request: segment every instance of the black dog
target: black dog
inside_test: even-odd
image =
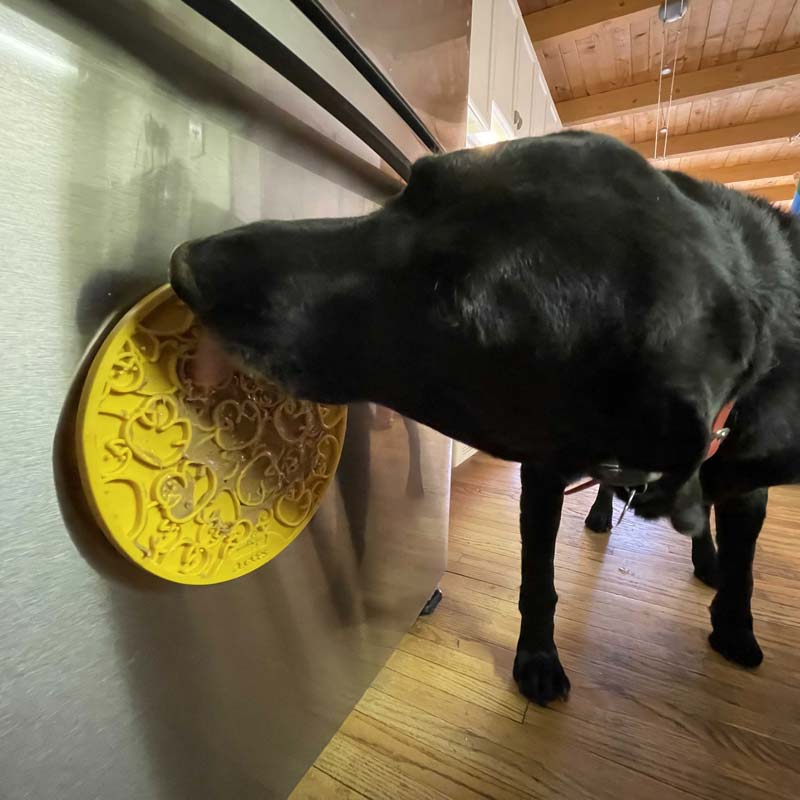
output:
[[[633,502],[635,512],[649,518],[668,516],[677,530],[692,536],[695,572],[718,589],[711,611],[711,646],[745,667],[762,662],[750,611],[754,548],[765,514],[768,486],[800,480],[800,224],[760,200],[677,173],[657,171],[635,152],[611,138],[579,132],[563,133],[419,160],[406,189],[378,212],[358,219],[258,223],[183,245],[172,256],[172,281],[176,290],[230,349],[301,396],[325,402],[375,401],[498,457],[522,462],[521,530],[522,540],[521,630],[513,673],[524,695],[541,704],[566,695],[570,688],[553,639],[553,557],[565,486],[587,473],[604,483],[588,522],[607,529],[612,491],[649,483]],[[730,401],[736,401],[728,421],[731,432],[716,456],[707,460],[715,418]],[[718,554],[709,531],[709,508],[716,510]]]

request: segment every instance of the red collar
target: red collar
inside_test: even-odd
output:
[[[735,401],[731,400],[723,406],[714,420],[712,427],[712,437],[705,460],[712,458],[718,451],[720,446],[730,433],[727,423],[729,416],[734,406]]]
[[[727,426],[727,422],[730,414],[735,404],[735,400],[731,400],[723,406],[715,418],[711,427],[712,436],[704,462],[713,457],[718,451],[721,445],[729,435],[730,430]],[[563,494],[567,495],[574,494],[597,485],[599,481],[592,479],[566,489]]]

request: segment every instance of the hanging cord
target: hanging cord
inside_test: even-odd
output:
[[[662,38],[661,61],[659,71],[658,96],[657,105],[656,131],[654,145],[654,160],[658,158],[658,146],[661,127],[661,115],[662,93],[662,88],[664,73],[664,59],[666,39],[666,22],[662,20]],[[664,17],[666,20],[667,0],[664,0]]]
[[[677,63],[681,37],[686,17],[685,12],[681,19],[680,25],[677,31],[675,39],[675,49],[673,62],[669,100],[666,117],[664,143],[662,158],[666,159],[667,155],[667,148],[669,136],[669,129],[671,117],[671,111],[673,103],[674,90],[677,67]],[[681,1],[681,11],[684,12],[685,6],[685,0]]]
[[[667,155],[667,148],[669,136],[669,127],[673,102],[674,90],[681,36],[686,18],[686,0],[681,0],[681,14],[680,23],[675,38],[673,64],[671,70],[671,82],[666,115],[662,115],[662,88],[664,73],[664,59],[668,46],[669,35],[667,29],[667,0],[664,0],[664,20],[662,24],[662,45],[657,108],[656,131],[654,145],[654,160],[659,160],[658,149],[660,135],[663,131],[664,141],[661,159],[665,159]]]

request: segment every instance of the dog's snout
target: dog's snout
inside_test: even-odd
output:
[[[200,302],[200,293],[188,259],[189,249],[189,243],[185,242],[174,249],[170,258],[169,279],[175,292],[187,305],[196,310]]]

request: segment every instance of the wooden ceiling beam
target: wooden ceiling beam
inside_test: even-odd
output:
[[[677,74],[675,78],[673,105],[736,93],[744,89],[755,90],[800,77],[800,48],[794,49],[712,67],[697,71]],[[564,126],[578,125],[629,114],[653,111],[657,108],[659,92],[659,80],[648,82],[560,102],[556,106]],[[668,95],[671,81],[667,78],[662,88],[662,102]]]
[[[628,23],[637,17],[647,18],[654,17],[657,8],[660,4],[659,0],[567,0],[567,2],[525,15],[524,20],[531,40],[537,47],[547,40],[556,40],[568,37],[574,39],[589,35],[599,24],[624,17]]]
[[[780,117],[767,119],[756,122],[677,136],[669,137],[666,157],[671,158],[731,149],[739,147],[752,146],[783,140],[788,140],[800,133],[800,112]],[[652,159],[654,154],[654,141],[650,141],[631,145],[645,157]],[[800,149],[800,141],[796,146]]]
[[[769,161],[764,161],[719,168],[704,169],[700,168],[684,170],[694,177],[703,180],[726,184],[791,177],[795,174],[800,172],[800,151],[798,157]]]
[[[784,203],[793,201],[796,187],[792,184],[781,185],[768,187],[759,187],[746,190],[749,194],[760,197],[772,203]]]

